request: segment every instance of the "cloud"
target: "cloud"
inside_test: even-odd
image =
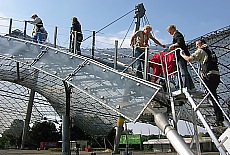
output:
[[[132,32],[129,31],[127,35],[126,32],[127,34],[127,30],[123,30],[123,31],[118,32],[115,34],[107,34],[102,36],[98,36],[97,39],[98,42],[100,42],[104,43],[108,45],[111,45],[113,48],[115,45],[115,40],[119,41],[118,42],[118,47],[120,47],[120,46],[124,48],[130,47],[130,39],[132,35]]]
[[[120,46],[123,48],[130,48],[130,40],[133,34],[133,31],[129,31],[127,34],[127,30],[123,30],[123,31],[118,32],[114,34],[108,33],[110,34],[106,34],[102,33],[96,34],[96,47],[99,48],[114,48],[115,46],[115,40],[118,40],[118,48],[120,48]],[[154,37],[161,43],[163,44],[167,44],[168,43],[172,41],[167,39],[163,39],[157,35],[161,33],[160,32],[159,30],[154,30],[156,31],[152,32]],[[151,44],[149,45],[155,45],[155,44],[151,39]],[[92,44],[91,42],[90,44]],[[122,44],[122,46],[120,45]]]
[[[120,48],[120,46],[123,48],[127,48],[130,47],[130,39],[133,33],[129,31],[127,35],[127,30],[124,30],[116,33],[98,33],[97,33],[95,38],[96,38],[95,44],[96,48],[114,48],[115,46],[115,40],[119,41],[118,42],[118,48]],[[82,44],[82,48],[83,47],[87,48],[85,47],[91,48],[92,44],[92,39],[88,39]],[[121,45],[122,44],[122,47]]]

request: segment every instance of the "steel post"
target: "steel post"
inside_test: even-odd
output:
[[[25,40],[26,38],[27,26],[27,21],[25,21],[24,26],[24,31],[23,36]]]
[[[54,32],[54,48],[56,48],[57,44],[57,33],[58,29],[56,25],[55,27]]]
[[[76,54],[76,50],[77,42],[77,31],[74,31],[74,42],[73,53]]]
[[[123,131],[123,127],[124,121],[125,119],[121,116],[119,116],[117,122],[116,132],[114,144],[114,149],[113,154],[119,154],[118,150],[119,148],[120,139],[122,131]]]
[[[11,35],[12,29],[12,18],[10,18],[9,29],[9,35]]]
[[[96,35],[95,31],[93,31],[93,35],[92,46],[92,58],[94,58],[95,44],[95,33]]]
[[[27,110],[26,117],[24,123],[22,138],[21,149],[24,149],[25,145],[25,140],[27,136],[27,133],[31,117],[32,110],[33,104],[35,93],[36,92],[32,89],[30,90],[29,101],[27,106]]]
[[[115,46],[114,59],[114,69],[117,69],[117,59],[118,45],[118,40],[115,40]]]
[[[145,51],[145,57],[144,70],[144,79],[147,80],[148,80],[148,70],[149,62],[148,53],[148,49],[146,46]]]

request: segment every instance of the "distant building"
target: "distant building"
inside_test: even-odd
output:
[[[175,152],[172,150],[174,150],[168,139],[152,139],[150,140],[149,140],[145,142],[143,142],[143,146],[149,145],[150,147],[148,148],[152,148],[152,151],[157,152]],[[215,145],[213,143],[211,138],[209,137],[203,137],[199,138],[199,140],[201,151],[202,152],[216,151]],[[183,138],[185,142],[186,142],[189,146],[192,140],[192,138]],[[194,142],[192,149],[195,149],[196,145]]]

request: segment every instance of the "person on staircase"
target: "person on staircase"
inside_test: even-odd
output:
[[[176,53],[178,63],[179,71],[181,75],[177,78],[179,78],[176,87],[178,90],[179,88],[179,81],[180,79],[182,88],[186,88],[186,86],[188,90],[194,90],[195,88],[194,84],[193,83],[192,79],[188,71],[187,67],[187,63],[180,55],[180,50],[177,50]],[[183,37],[182,33],[177,30],[175,25],[169,25],[167,28],[168,33],[173,36],[173,43],[170,47],[169,45],[169,50],[173,50],[177,48],[181,48],[184,52],[186,56],[190,56],[190,54],[185,43],[184,37]]]
[[[26,21],[29,23],[34,25],[32,32],[33,38],[33,42],[39,43],[43,43],[47,38],[48,33],[47,32],[45,29],[42,21],[41,18],[39,18],[37,14],[34,14],[30,17],[34,20],[32,21]]]
[[[75,17],[73,17],[72,20],[72,24],[70,34],[70,39],[71,43],[70,44],[71,48],[70,49],[72,53],[78,53],[76,54],[81,55],[81,51],[80,49],[81,43],[83,39],[83,33],[82,35],[81,25],[77,18]],[[76,36],[76,48],[75,50],[77,51],[74,51],[74,42]]]
[[[135,58],[137,59],[141,54],[145,52],[145,48],[148,47],[148,43],[149,39],[153,40],[156,44],[162,46],[164,49],[166,46],[162,44],[155,38],[154,38],[152,34],[151,35],[152,27],[149,25],[145,25],[143,29],[143,30],[136,31],[134,35],[131,38],[131,42],[130,46],[133,47],[134,45],[134,40],[136,37],[135,48]],[[144,67],[145,56],[144,54],[137,60],[136,61],[134,65],[135,69],[135,76],[141,78],[143,78],[142,69],[141,63]]]
[[[200,71],[201,77],[204,82],[207,86],[210,91],[213,95],[218,103],[219,103],[217,93],[217,89],[220,82],[220,76],[218,66],[218,62],[216,54],[212,51],[211,51],[206,43],[203,39],[200,39],[196,41],[196,46],[197,50],[190,56],[185,55],[183,52],[180,52],[180,54],[185,60],[190,62],[193,61],[197,61],[200,63],[201,67]],[[223,126],[223,123],[224,119],[223,114],[220,108],[210,94],[208,97],[208,101],[213,107],[215,112],[216,118],[216,122],[217,126]]]

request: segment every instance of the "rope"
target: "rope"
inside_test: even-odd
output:
[[[111,25],[124,17],[130,13],[136,9],[134,9],[130,11],[124,15],[115,20],[114,21],[107,25],[95,32],[95,34],[101,31]],[[85,38],[82,42],[90,38],[91,37],[93,36],[91,34],[89,37]]]
[[[134,17],[132,21],[132,22],[129,27],[126,33],[124,38],[123,39],[121,44],[120,47],[120,49],[123,44],[125,39],[126,38],[129,31],[134,21]]]

